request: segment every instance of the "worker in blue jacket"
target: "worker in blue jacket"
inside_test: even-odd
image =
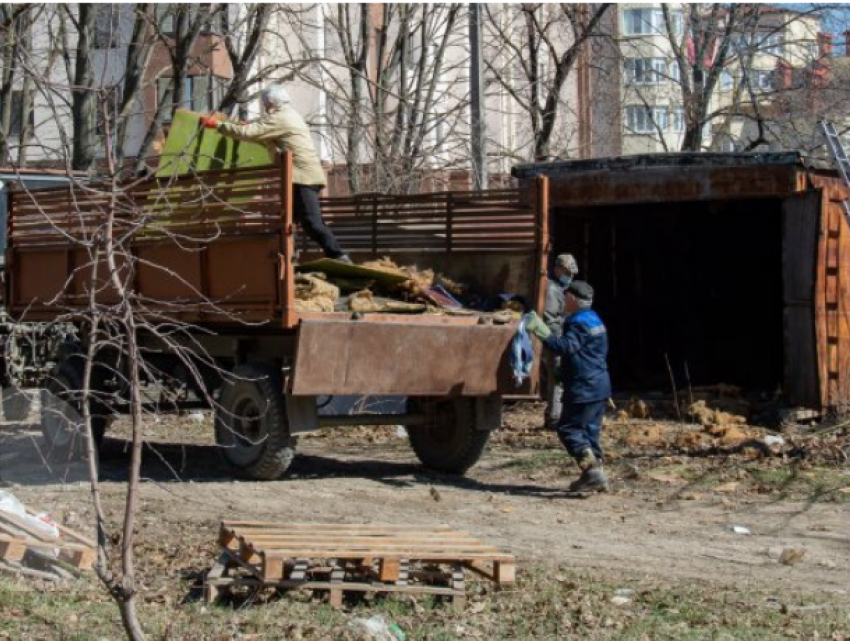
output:
[[[565,291],[565,318],[562,335],[558,337],[532,310],[526,317],[526,329],[541,340],[545,348],[561,356],[561,379],[564,387],[563,408],[556,430],[562,443],[581,468],[581,476],[569,486],[570,492],[608,491],[608,482],[602,466],[603,454],[600,441],[603,417],[607,401],[611,394],[611,385],[607,365],[608,341],[606,328],[599,316],[592,310],[593,288],[584,281],[573,281]]]

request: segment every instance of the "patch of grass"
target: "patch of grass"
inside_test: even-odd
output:
[[[265,597],[236,606],[209,606],[196,602],[166,606],[149,600],[140,604],[139,613],[152,641],[220,641],[224,639],[286,639],[350,641],[354,638],[347,625],[352,619],[380,614],[389,622],[396,622],[412,641],[457,641],[469,639],[527,641],[571,639],[648,641],[713,640],[756,641],[815,638],[850,641],[847,596],[772,594],[763,590],[722,589],[694,582],[661,581],[640,575],[608,577],[551,565],[536,565],[522,568],[516,588],[495,593],[487,581],[471,580],[468,607],[460,612],[435,599],[402,596],[359,601],[339,611],[301,592],[278,599]],[[62,639],[66,641],[94,641],[122,639],[117,609],[93,582],[47,592],[20,588],[26,584],[0,577],[0,639]],[[625,603],[611,602],[616,594],[630,599]]]
[[[525,454],[517,456],[506,463],[505,467],[514,469],[522,473],[530,473],[555,467],[567,467],[571,461],[566,451],[562,449],[556,450],[536,450],[529,454]]]
[[[850,477],[832,468],[818,468],[801,469],[797,466],[791,465],[780,467],[766,468],[755,465],[747,466],[748,472],[753,481],[765,488],[772,489],[784,497],[804,498],[811,501],[846,503],[850,502],[850,493],[840,491],[850,486]]]

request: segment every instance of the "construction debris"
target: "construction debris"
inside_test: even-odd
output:
[[[641,399],[632,398],[624,410],[627,417],[642,419],[649,419],[651,415],[651,405]]]
[[[353,264],[329,258],[325,258],[296,266],[296,310],[303,311],[373,313],[424,313],[456,316],[479,315],[481,324],[505,324],[518,321],[525,312],[524,303],[511,294],[499,295],[500,302],[479,297],[464,300],[488,301],[483,305],[475,304],[469,309],[458,298],[466,293],[467,287],[431,269],[420,270],[416,265],[400,266],[388,257],[366,262]],[[328,285],[336,289],[329,292]],[[340,297],[340,292],[346,292],[345,296]]]
[[[91,569],[96,559],[96,544],[82,535],[54,521],[46,513],[35,513],[28,509],[10,492],[0,490],[0,570],[18,575],[55,581],[75,577],[78,571]]]
[[[335,285],[328,282],[323,273],[295,274],[295,309],[301,311],[334,312],[336,302],[340,294],[339,288]]]
[[[704,430],[711,435],[719,439],[725,444],[736,444],[753,437],[744,427],[748,420],[743,416],[709,408],[705,401],[701,400],[689,405],[688,414],[698,423],[703,426]]]
[[[348,306],[351,311],[365,313],[421,313],[426,311],[426,304],[408,303],[385,299],[377,299],[370,290],[362,290],[351,295],[348,300]]]

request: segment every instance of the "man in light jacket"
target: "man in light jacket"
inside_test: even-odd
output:
[[[277,83],[265,88],[261,95],[265,115],[253,123],[241,124],[219,121],[213,117],[202,117],[202,124],[207,128],[216,129],[220,134],[236,139],[264,143],[274,155],[290,150],[293,155],[293,210],[294,218],[312,240],[319,244],[326,256],[347,262],[352,262],[323,220],[318,194],[325,187],[325,177],[308,126],[302,117],[291,105],[291,99],[285,88]]]
[[[556,336],[561,336],[564,319],[564,293],[578,272],[578,265],[572,254],[561,254],[556,257],[551,275],[547,283],[543,316],[543,320]],[[544,362],[546,374],[546,394],[547,406],[545,418],[545,423],[548,428],[554,429],[561,415],[562,405],[563,387],[560,380],[560,356],[551,351],[547,351],[544,356]]]

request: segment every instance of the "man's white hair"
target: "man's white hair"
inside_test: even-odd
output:
[[[264,107],[269,108],[279,108],[284,105],[291,102],[290,96],[287,90],[280,84],[273,84],[262,90],[261,97]]]

